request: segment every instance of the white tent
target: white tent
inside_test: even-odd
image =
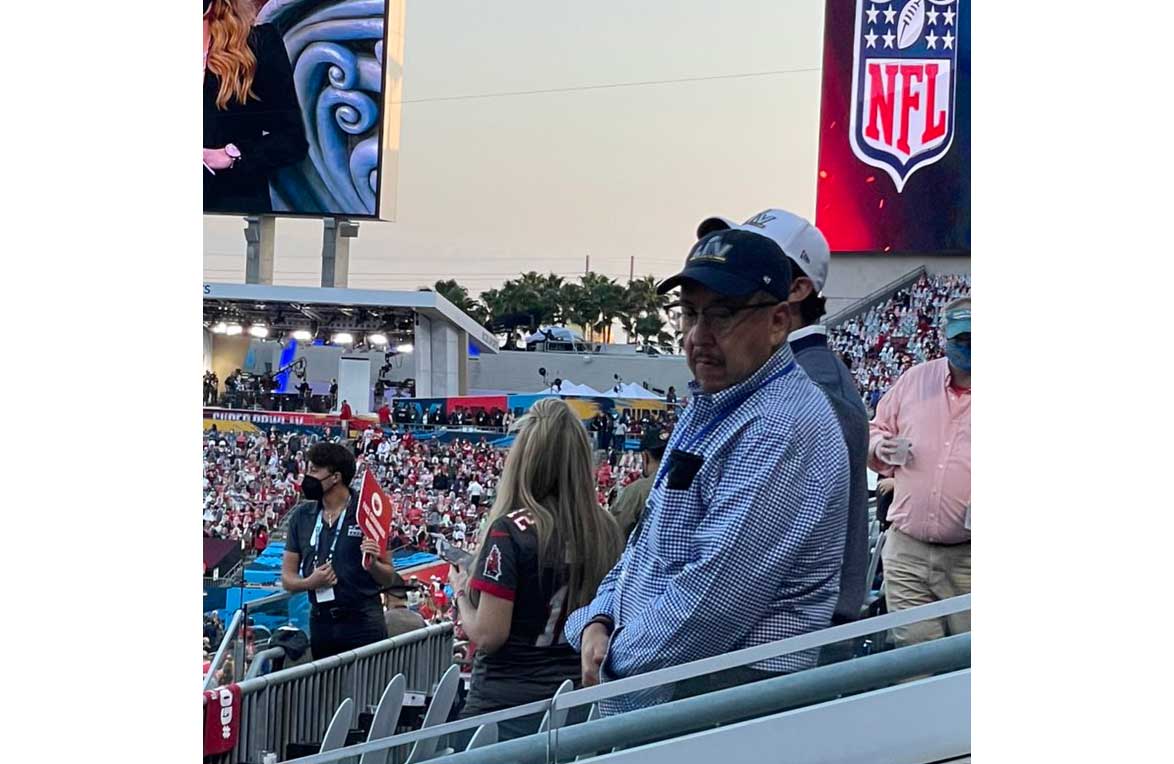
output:
[[[649,400],[663,400],[662,396],[657,395],[637,384],[633,383],[623,383],[611,389],[605,393],[606,397]]]
[[[562,395],[592,397],[597,397],[604,396],[604,394],[587,385],[579,385],[569,380],[563,379],[560,386],[557,390],[553,386],[540,391],[541,393]]]

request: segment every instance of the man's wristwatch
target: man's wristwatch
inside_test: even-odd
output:
[[[241,153],[238,147],[232,143],[225,144],[224,150],[231,160],[234,167],[241,157]]]

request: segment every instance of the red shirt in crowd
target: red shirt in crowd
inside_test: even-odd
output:
[[[344,420],[350,420],[353,416],[351,408],[347,402],[343,402],[340,413],[340,419]]]
[[[391,411],[389,406],[385,403],[378,409],[378,418],[381,426],[391,426]]]

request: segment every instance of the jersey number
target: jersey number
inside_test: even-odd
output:
[[[526,509],[519,509],[507,515],[521,531],[525,531],[535,524]]]

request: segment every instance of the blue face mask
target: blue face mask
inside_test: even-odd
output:
[[[945,352],[948,360],[954,367],[963,372],[970,373],[971,369],[971,348],[969,344],[963,344],[953,340],[948,340],[946,344],[946,348]]]

